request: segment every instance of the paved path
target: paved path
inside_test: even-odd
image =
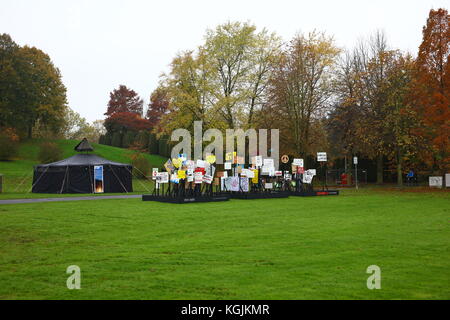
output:
[[[112,196],[85,196],[75,197],[45,198],[23,199],[0,200],[0,204],[14,204],[31,203],[48,202],[69,201],[92,200],[118,199],[141,198],[143,195],[114,195]]]

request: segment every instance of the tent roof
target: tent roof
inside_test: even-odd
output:
[[[129,164],[125,164],[111,161],[103,158],[94,154],[77,154],[73,156],[66,159],[51,163],[38,165],[38,166],[43,167],[54,167],[77,166],[83,166],[104,165],[127,166],[131,166]]]
[[[75,146],[74,150],[78,152],[89,151],[94,151],[93,147],[91,145],[86,138],[83,138],[81,142],[76,146]]]

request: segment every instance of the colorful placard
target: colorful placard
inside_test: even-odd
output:
[[[152,171],[152,180],[156,180],[156,176],[159,171],[159,169],[157,168],[153,168]]]
[[[216,161],[216,156],[214,155],[209,155],[206,157],[206,161],[211,164],[214,164]]]
[[[199,171],[198,171],[194,173],[194,183],[197,184],[201,184],[203,181],[203,172]]]
[[[185,179],[186,177],[186,171],[184,170],[178,170],[178,178],[181,179]]]
[[[252,179],[252,183],[257,184],[258,182],[258,172],[260,172],[256,169],[254,170],[253,171],[254,175]]]
[[[293,162],[292,164],[296,166],[304,167],[304,160],[299,158],[295,158],[294,157]]]
[[[176,169],[175,168],[173,164],[171,159],[168,159],[166,163],[165,162],[164,166],[167,172],[171,173],[172,172]]]
[[[169,173],[167,172],[158,172],[156,176],[156,182],[159,183],[168,183],[169,181]]]

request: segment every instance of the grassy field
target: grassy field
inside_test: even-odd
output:
[[[228,202],[179,205],[147,202],[138,199],[89,201],[12,205],[0,205],[0,298],[5,299],[450,299],[450,198],[448,192],[419,193],[377,189],[356,191],[345,190],[338,197],[326,197],[250,200],[232,200]],[[67,290],[65,269],[70,265],[78,265],[81,269],[81,290]],[[374,264],[381,268],[381,290],[368,290],[366,268]]]
[[[27,198],[40,198],[47,197],[50,195],[36,194],[30,193],[31,189],[33,172],[33,166],[39,163],[38,158],[39,146],[42,141],[35,139],[24,142],[21,144],[18,158],[13,161],[0,161],[0,174],[4,174],[4,192],[0,194],[0,199]],[[94,153],[109,160],[125,163],[130,163],[130,155],[132,151],[125,149],[97,144],[92,144],[94,148]],[[73,150],[79,141],[71,140],[55,140],[63,151],[63,159],[76,154],[77,152]],[[140,179],[134,179],[133,182],[135,193],[147,192],[153,188],[152,183],[146,180]],[[157,155],[153,155],[145,154],[153,167],[161,168],[166,160],[166,159]],[[59,195],[51,195],[52,197]]]

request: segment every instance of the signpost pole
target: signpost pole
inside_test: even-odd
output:
[[[358,158],[356,157],[354,157],[355,173],[355,186],[357,190],[358,188],[358,179],[357,170]]]
[[[323,182],[322,191],[325,191],[326,181],[325,173],[324,168],[324,162],[321,162],[322,170]]]
[[[324,170],[324,162],[327,162],[327,156],[326,152],[318,152],[317,155],[317,161],[322,163],[321,164],[322,176],[323,182],[322,191],[325,191],[325,187],[328,191],[328,187],[326,185],[326,173]]]

